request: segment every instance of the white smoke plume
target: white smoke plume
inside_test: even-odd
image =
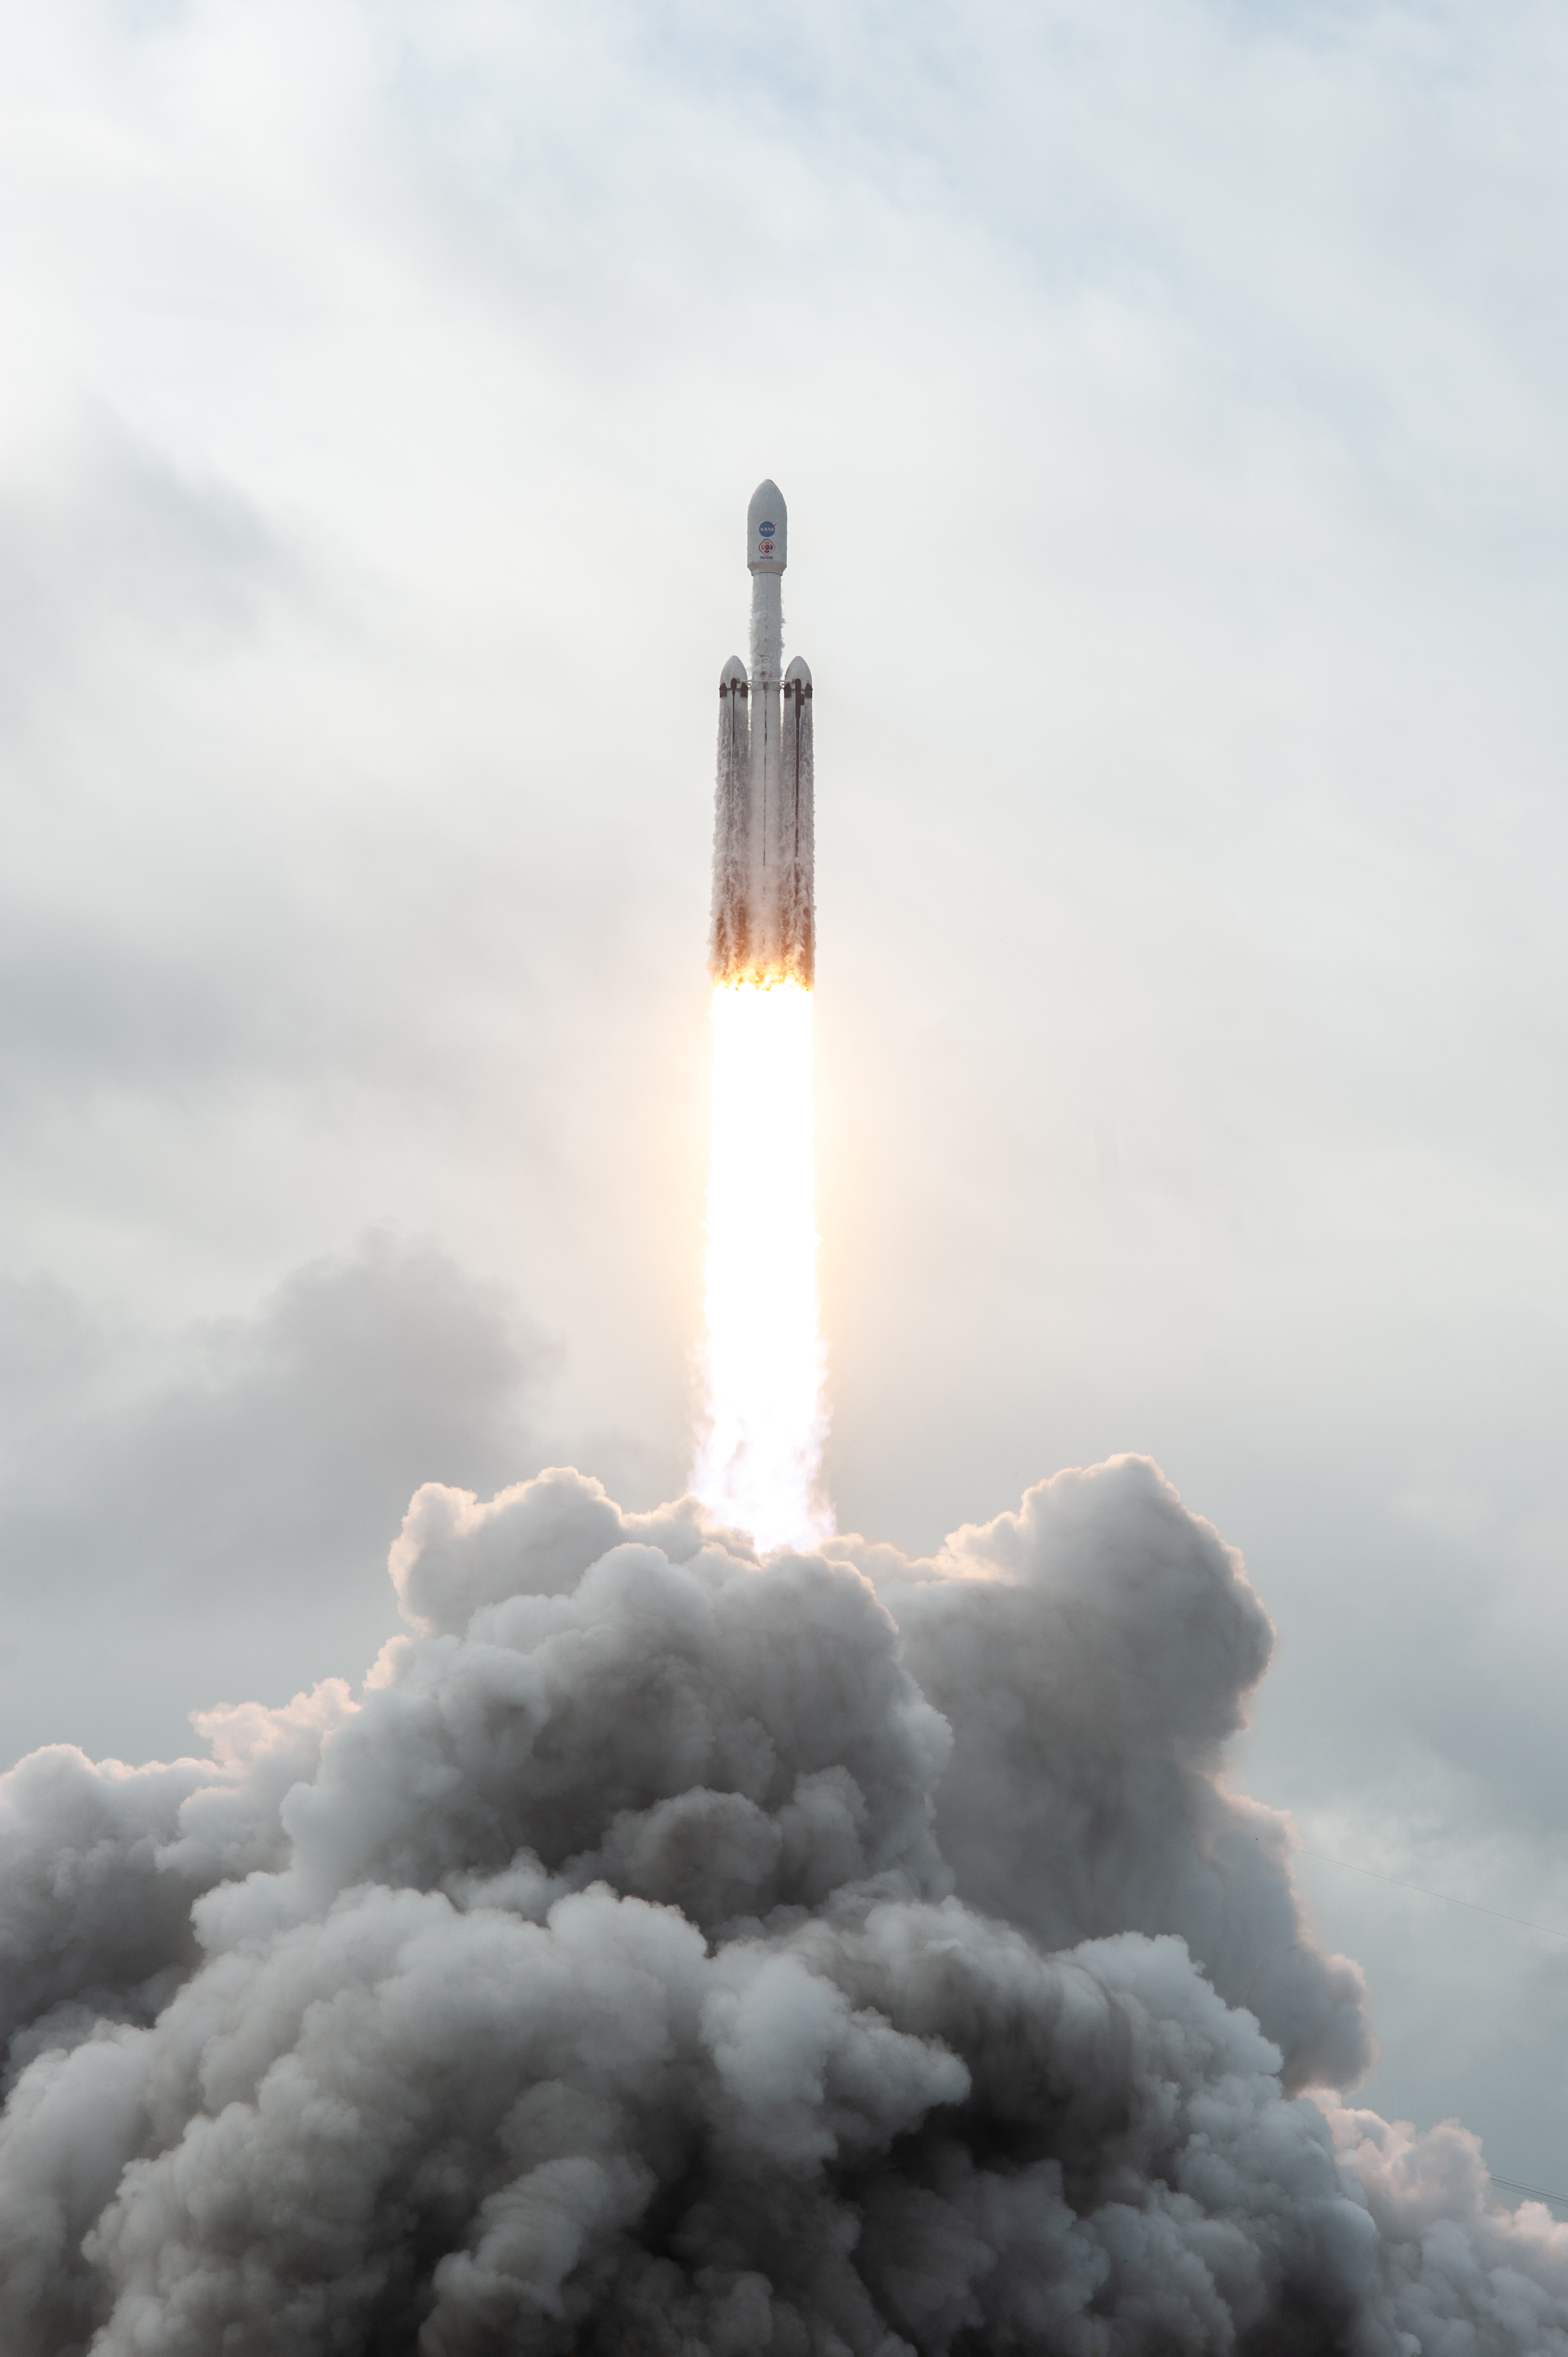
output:
[[[337,1681],[282,1709],[224,1709],[199,1722],[210,1757],[134,1770],[46,1749],[0,1781],[0,1974],[9,2048],[0,2146],[0,2350],[18,2357],[439,2357],[588,2352],[802,2357],[1033,2350],[1068,2357],[1568,2352],[1568,2234],[1538,2206],[1497,2208],[1475,2140],[1455,2126],[1422,2137],[1334,2104],[1369,2057],[1359,1974],[1316,1946],[1291,1887],[1289,1824],[1227,1787],[1226,1746],[1269,1656],[1270,1626],[1237,1558],[1143,1459],[1058,1477],[927,1561],[850,1538],[764,1561],[689,1501],[652,1515],[622,1514],[592,1480],[557,1469],[487,1502],[434,1485],[415,1496],[391,1565],[404,1620],[356,1699]]]

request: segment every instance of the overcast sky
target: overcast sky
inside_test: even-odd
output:
[[[1568,23],[1555,7],[1097,0],[543,5],[543,0],[6,0],[0,91],[0,1003],[4,1192],[0,1754],[62,1738],[134,1759],[188,1747],[189,1709],[361,1669],[392,1619],[384,1551],[420,1479],[492,1487],[566,1457],[640,1507],[684,1486],[699,1298],[714,683],[745,638],[744,509],[764,473],[790,502],[785,633],[818,682],[821,1216],[840,1523],[922,1546],[1063,1464],[1145,1450],[1243,1552],[1281,1633],[1244,1775],[1302,1824],[1320,1929],[1369,1968],[1385,2055],[1368,2093],[1383,2109],[1480,2127],[1498,2172],[1568,2193],[1568,1942],[1370,1880],[1354,1864],[1565,1933],[1568,885]]]

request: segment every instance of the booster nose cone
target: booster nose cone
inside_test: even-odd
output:
[[[747,562],[750,571],[781,574],[787,563],[788,509],[778,488],[770,479],[763,481],[754,493],[747,511]]]

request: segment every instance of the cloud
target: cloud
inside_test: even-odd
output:
[[[392,1568],[412,1633],[388,1641],[358,1703],[340,1686],[210,1720],[211,1759],[134,1770],[46,1751],[0,1782],[0,1932],[19,2019],[0,2142],[0,2315],[16,2357],[235,2345],[307,2351],[383,2341],[435,2357],[580,2345],[585,2334],[732,2352],[948,2350],[972,2337],[1079,2352],[1349,2345],[1391,2357],[1448,2326],[1523,2357],[1568,2341],[1568,2228],[1494,2208],[1476,2141],[1453,2126],[1424,2137],[1292,2087],[1354,2080],[1369,2051],[1354,1969],[1316,1948],[1290,1886],[1289,1828],[1226,1787],[1227,1748],[1269,1652],[1269,1627],[1238,1559],[1141,1459],[1058,1477],[923,1561],[854,1540],[760,1562],[692,1503],[626,1516],[594,1481],[559,1469],[493,1498],[428,1485],[413,1500]]]
[[[52,1449],[14,1475],[4,1540],[13,1582],[46,1577],[86,1602],[102,1586],[150,1588],[188,1613],[265,1582],[270,1609],[281,1609],[328,1571],[375,1570],[413,1474],[435,1465],[492,1481],[517,1461],[524,1401],[552,1361],[548,1345],[436,1249],[381,1236],[371,1236],[354,1253],[297,1271],[276,1288],[254,1319],[215,1323],[188,1340],[189,1366],[152,1396],[95,1415],[90,1405],[54,1421]]]
[[[91,681],[95,666],[145,660],[150,648],[196,655],[253,632],[279,592],[299,587],[296,560],[255,508],[231,483],[187,478],[159,448],[134,436],[113,412],[101,407],[81,417],[75,436],[66,435],[34,478],[12,484],[0,500],[0,614],[5,652],[0,662],[0,726],[14,742],[39,709],[52,715]]]
[[[412,1485],[435,1472],[491,1487],[536,1459],[531,1423],[559,1353],[533,1325],[431,1244],[371,1233],[355,1249],[295,1270],[248,1317],[203,1321],[150,1343],[136,1329],[91,1318],[74,1297],[42,1281],[10,1286],[0,1376],[9,1440],[0,1491],[0,1635],[6,1641],[7,1738],[13,1746],[64,1733],[128,1748],[177,1740],[205,1678],[233,1693],[279,1693],[373,1642],[381,1615],[381,1563]]]
[[[1026,1927],[1050,1948],[1114,1930],[1177,1931],[1227,2000],[1250,2008],[1283,2051],[1288,2083],[1346,2083],[1370,2062],[1361,1976],[1341,1959],[1319,1959],[1289,1881],[1290,1819],[1227,1790],[1220,1773],[1246,1698],[1267,1665],[1274,1634],[1234,1552],[1182,1505],[1151,1463],[1129,1458],[1086,1475],[1067,1473],[1026,1494],[1023,1512],[957,1533],[929,1566],[871,1561],[915,1677],[955,1729],[955,1754],[937,1796],[937,1837],[960,1867],[959,1895]]]

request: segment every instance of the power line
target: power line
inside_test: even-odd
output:
[[[1499,2177],[1493,2172],[1488,2171],[1490,2181],[1493,2185],[1521,2193],[1560,2207],[1568,2208],[1568,2197],[1549,2192]]]
[[[1552,1938],[1568,1940],[1568,1932],[1546,1926],[1471,1901],[1394,1878],[1352,1862],[1340,1859],[1303,1847],[1298,1854],[1379,1880],[1391,1886],[1466,1909]]]
[[[1568,1940],[1568,1932],[1523,1919],[1470,1901],[1383,1874],[1375,1869],[1303,1847],[1298,1854],[1351,1871],[1411,1892],[1480,1913],[1550,1937]],[[1507,2179],[1488,2170],[1489,2181],[1493,2186],[1510,2190],[1560,2208],[1568,2209],[1568,2197]]]

